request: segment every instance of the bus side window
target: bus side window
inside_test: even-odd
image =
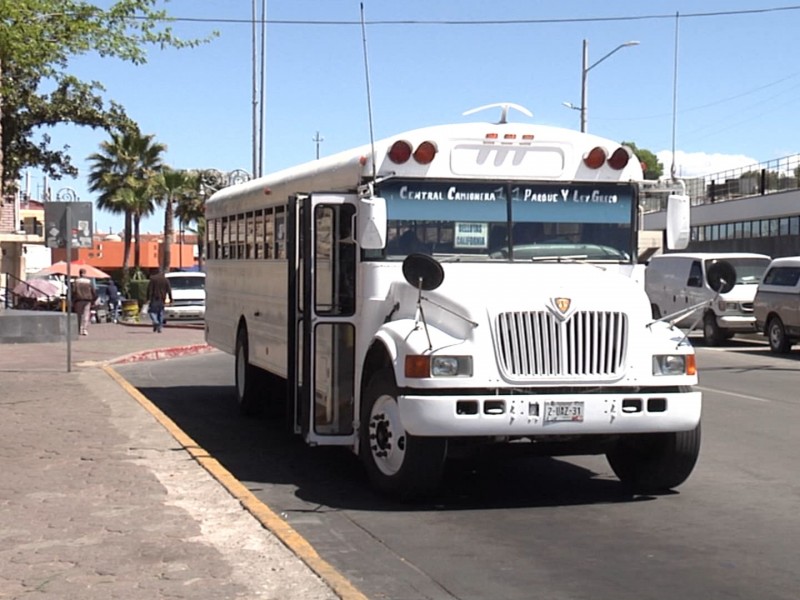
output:
[[[268,259],[275,258],[274,251],[274,233],[273,210],[272,208],[266,208],[264,216],[264,257]]]
[[[332,206],[320,205],[315,208],[315,309],[318,314],[341,315],[353,314],[355,307],[355,280],[357,247],[352,235],[352,224],[355,208],[351,205]]]
[[[286,259],[286,253],[285,207],[277,207],[275,215],[275,253],[274,257],[278,259]]]
[[[230,228],[229,217],[223,217],[221,221],[221,232],[220,236],[222,247],[222,252],[220,258],[226,259],[230,259]]]

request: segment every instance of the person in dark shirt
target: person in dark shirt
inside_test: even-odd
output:
[[[114,323],[118,323],[120,308],[120,298],[119,291],[114,281],[110,280],[107,286],[107,290],[108,304],[111,311],[112,319]]]
[[[149,305],[148,312],[152,322],[154,332],[160,332],[163,330],[164,318],[164,307],[167,302],[172,302],[172,293],[170,284],[163,271],[159,271],[149,279],[147,293],[147,297]]]

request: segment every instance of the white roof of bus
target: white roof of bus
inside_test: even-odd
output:
[[[603,174],[585,169],[584,177],[569,177],[568,174],[581,172],[583,155],[596,146],[604,147],[609,155],[622,144],[598,136],[574,130],[531,123],[516,122],[506,123],[474,122],[430,126],[404,132],[376,141],[374,145],[374,154],[379,162],[376,170],[378,178],[394,175],[401,177],[435,177],[455,179],[537,179],[543,181],[573,180],[604,182],[642,180],[641,164],[633,157],[623,170]],[[355,190],[364,178],[371,178],[372,168],[370,157],[373,152],[370,143],[266,175],[260,178],[220,190],[213,195],[206,206],[212,218],[220,207],[214,205],[236,198],[250,198],[268,193],[274,195]],[[488,171],[494,166],[489,163],[480,174],[454,173],[454,153],[466,149],[473,149],[473,155],[478,148],[509,152],[551,152],[550,161],[561,160],[564,177],[548,177],[532,178],[528,175]],[[389,147],[398,140],[406,140],[414,147],[428,139],[437,145],[437,157],[446,153],[451,159],[425,165],[409,164],[399,166],[392,163],[386,157]],[[228,206],[218,214],[237,212],[238,206]],[[488,133],[497,133],[497,140],[487,142]],[[523,135],[533,135],[533,141],[521,142]],[[505,141],[505,135],[517,135],[514,142]]]

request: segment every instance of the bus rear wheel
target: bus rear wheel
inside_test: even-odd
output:
[[[689,477],[694,468],[699,454],[701,435],[701,429],[699,424],[694,430],[677,432],[642,434],[634,434],[623,436],[607,454],[608,461],[613,471],[624,484],[639,492],[663,492],[679,486]]]
[[[437,488],[442,476],[447,447],[446,440],[442,438],[414,436],[405,431],[400,420],[398,402],[398,393],[392,369],[383,369],[372,377],[362,398],[360,426],[360,455],[372,484],[381,492],[396,498],[407,500],[429,494]]]
[[[237,336],[235,359],[235,386],[238,404],[241,414],[247,416],[256,416],[263,412],[264,403],[259,391],[260,370],[249,363],[249,356],[247,331],[241,328]]]

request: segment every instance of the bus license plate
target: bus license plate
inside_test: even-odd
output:
[[[560,422],[564,421],[571,422],[582,422],[584,419],[584,401],[575,401],[573,402],[554,402],[546,403],[545,417],[544,422]]]

